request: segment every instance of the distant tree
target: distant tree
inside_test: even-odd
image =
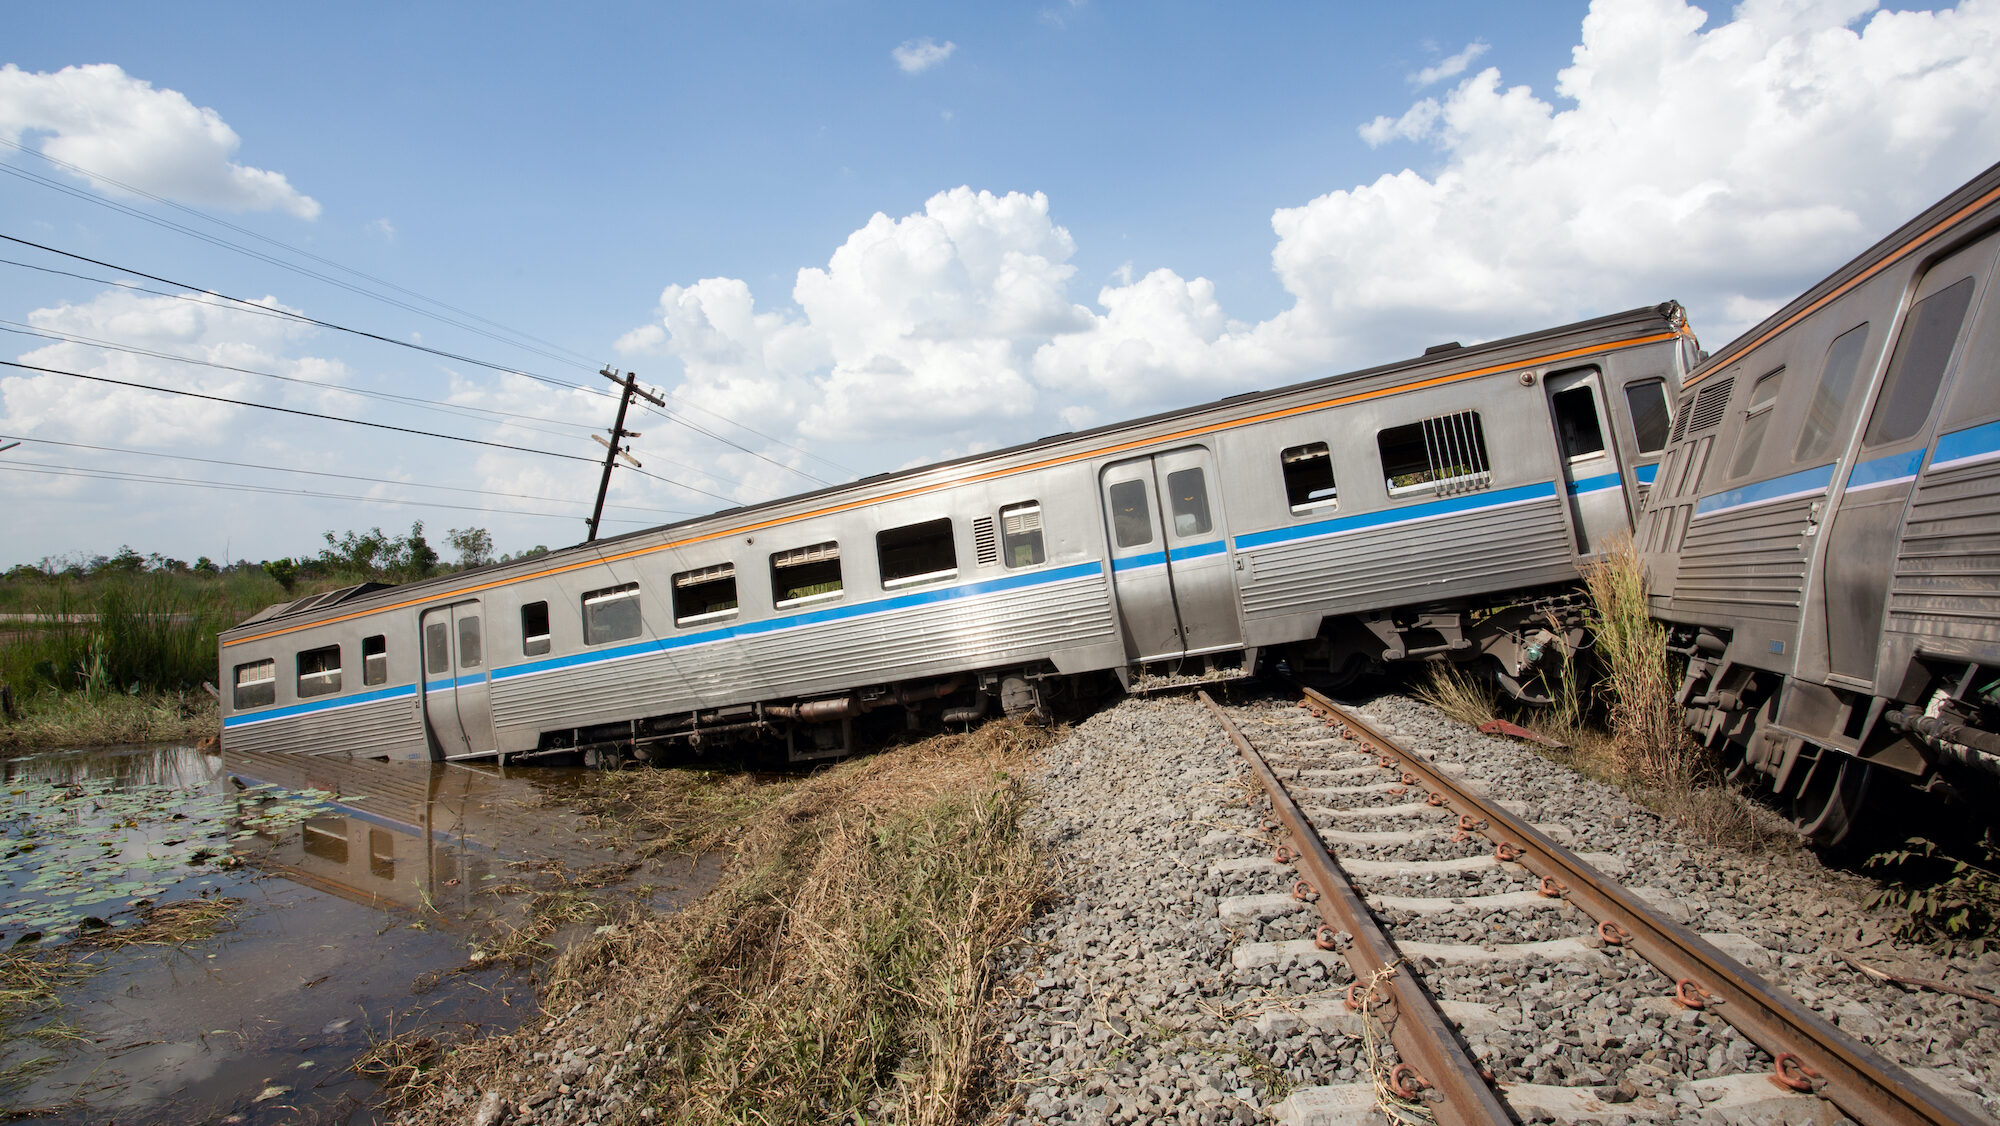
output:
[[[373,576],[396,564],[395,553],[398,545],[377,526],[366,533],[347,532],[337,539],[332,530],[323,534],[328,547],[323,548],[317,561],[325,571],[347,571]]]
[[[287,596],[293,592],[298,576],[298,567],[294,560],[286,558],[262,563],[262,569],[280,584]]]
[[[194,573],[206,575],[215,575],[219,573],[219,568],[208,556],[200,556],[192,567]]]
[[[90,570],[94,573],[136,574],[146,569],[147,563],[146,557],[141,555],[128,545],[124,545],[115,556],[108,558],[101,556],[93,557]]]
[[[459,555],[459,567],[466,568],[480,566],[492,561],[492,538],[489,532],[481,527],[480,528],[450,529],[447,534],[448,543]]]
[[[440,557],[424,537],[422,521],[413,522],[410,533],[401,543],[400,570],[413,580],[428,577],[436,568]]]

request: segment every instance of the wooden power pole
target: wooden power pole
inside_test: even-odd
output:
[[[623,439],[640,437],[639,433],[623,429],[630,403],[635,395],[645,399],[664,410],[665,404],[662,399],[638,387],[636,383],[636,373],[627,372],[622,377],[607,366],[599,373],[623,389],[609,442],[593,433],[592,438],[606,447],[607,452],[592,514],[588,521],[589,532],[585,542],[591,542],[598,538],[602,510],[605,503],[612,471],[617,460],[621,458],[635,468],[642,468],[641,464],[622,448]]]

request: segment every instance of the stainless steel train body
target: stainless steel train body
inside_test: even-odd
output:
[[[1378,661],[1430,656],[1489,661],[1517,687],[1540,657],[1537,630],[1578,628],[1570,593],[1580,554],[1629,529],[1667,438],[1670,407],[1697,349],[1677,305],[1668,304],[1475,347],[1441,346],[1421,358],[843,486],[408,586],[337,591],[271,609],[221,636],[224,745],[245,750],[451,758],[589,747],[635,751],[742,737],[784,737],[796,755],[840,752],[860,716],[926,710],[965,719],[995,706],[1016,713],[1085,678],[1113,673],[1130,688],[1172,675],[1251,669],[1261,651],[1326,676]]]
[[[2000,249],[2000,165],[1914,219],[1700,365],[1679,402],[1673,444],[1636,537],[1649,570],[1654,614],[1671,624],[1691,664],[1681,694],[1692,729],[1728,755],[1739,775],[1767,777],[1809,836],[1831,842],[1844,835],[1873,776],[1933,779],[1940,767],[1969,781],[1999,761],[1994,690],[2000,687],[2000,319],[2000,302],[1988,298]]]

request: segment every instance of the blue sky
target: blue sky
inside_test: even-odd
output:
[[[1993,3],[1888,14],[1850,0],[1695,10],[1669,0],[1527,5],[1122,5],[1058,2],[1014,7],[782,3],[709,6],[347,5],[328,10],[229,9],[227,16],[137,4],[12,11],[0,78],[0,139],[118,164],[123,181],[573,350],[589,364],[542,356],[172,233],[15,177],[0,177],[0,233],[567,381],[609,362],[762,433],[691,414],[764,458],[650,417],[638,455],[699,493],[625,474],[614,529],[797,490],[841,475],[800,448],[863,474],[1415,353],[1442,338],[1471,341],[1677,297],[1716,344],[1998,157]],[[313,379],[536,416],[559,428],[555,436],[46,340],[0,335],[1,356],[589,455],[584,426],[608,424],[610,404],[409,351],[209,311],[0,265],[0,319]],[[593,468],[220,407],[178,414],[67,379],[0,370],[0,434],[405,479],[540,497],[454,501],[576,515],[596,485]],[[0,474],[0,565],[129,544],[182,557],[306,553],[326,528],[487,525],[505,549],[580,539],[581,521],[249,494],[17,473]],[[0,459],[305,486],[309,478],[30,444]],[[184,120],[154,115],[169,92],[225,122],[241,147],[204,159]],[[193,224],[170,210],[0,146],[0,163]],[[224,160],[284,177],[262,195],[215,187]],[[54,76],[93,63],[118,68],[84,93]],[[324,480],[314,487],[415,499],[423,490]],[[891,53],[929,42],[937,61],[912,72]],[[123,112],[143,123],[127,134],[91,135]]]

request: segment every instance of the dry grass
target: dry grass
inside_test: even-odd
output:
[[[1048,874],[1018,822],[1029,801],[1015,775],[1056,733],[1001,720],[964,735],[941,736],[789,780],[728,779],[645,770],[614,776],[620,808],[679,845],[738,841],[736,860],[719,888],[690,909],[663,917],[635,911],[556,960],[541,1005],[557,1019],[457,1049],[423,1079],[404,1121],[461,1122],[467,1092],[545,1087],[547,1068],[526,1061],[557,1037],[614,1051],[631,1041],[616,1088],[633,1093],[627,1119],[645,1104],[668,1123],[793,1123],[877,1120],[943,1125],[973,1120],[991,961],[1048,892]]]
[[[44,692],[19,701],[23,713],[17,721],[0,720],[0,752],[15,753],[42,749],[165,741],[192,741],[215,733],[219,727],[217,703],[204,692],[131,695],[112,693],[93,698],[82,692]]]
[[[1462,723],[1475,727],[1499,718],[1499,695],[1492,684],[1467,673],[1455,665],[1441,662],[1430,664],[1428,680],[1413,691],[1413,695]]]
[[[1593,604],[1591,624],[1609,698],[1609,722],[1616,764],[1627,779],[1648,788],[1677,792],[1691,790],[1709,772],[1706,757],[1684,730],[1675,700],[1678,687],[1665,628],[1650,616],[1644,577],[1637,553],[1629,537],[1610,544],[1601,556],[1584,564],[1582,571]]]

